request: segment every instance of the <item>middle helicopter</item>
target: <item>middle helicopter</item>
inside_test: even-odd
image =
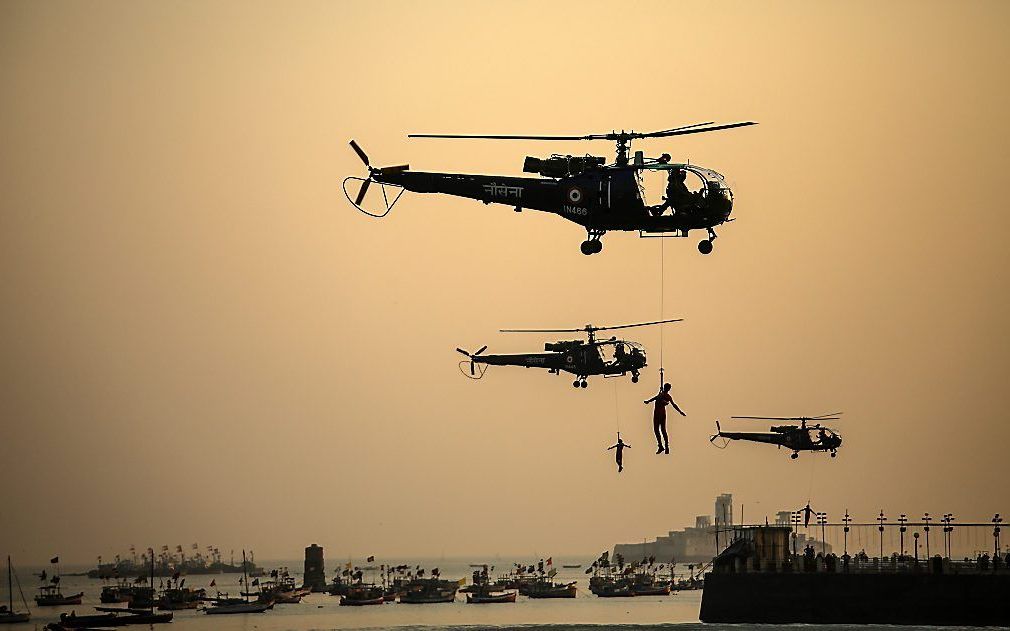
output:
[[[596,337],[596,332],[677,322],[683,319],[668,319],[658,321],[612,326],[598,327],[588,324],[581,328],[563,329],[504,329],[499,331],[505,333],[585,333],[588,339],[544,343],[545,352],[498,355],[483,355],[487,345],[472,353],[460,348],[455,350],[469,358],[469,375],[463,370],[466,360],[460,362],[460,368],[467,377],[481,379],[489,365],[505,365],[541,368],[558,375],[562,370],[576,376],[573,387],[586,389],[588,376],[601,375],[605,377],[631,374],[631,382],[637,383],[642,369],[647,365],[645,349],[635,341],[620,340],[615,337],[600,341]],[[478,368],[477,364],[485,365]]]

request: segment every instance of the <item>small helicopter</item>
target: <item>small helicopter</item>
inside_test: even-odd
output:
[[[792,450],[791,459],[797,459],[799,451],[829,451],[832,458],[836,457],[838,448],[842,445],[842,437],[832,429],[820,426],[820,421],[837,420],[842,413],[838,412],[812,417],[773,417],[733,416],[732,419],[798,421],[800,425],[784,425],[772,426],[769,432],[722,432],[718,419],[716,423],[717,433],[709,438],[714,445],[716,438],[728,440],[741,440],[772,444]],[[817,422],[811,426],[806,425],[808,421]]]
[[[596,332],[677,322],[683,319],[669,319],[659,321],[613,326],[598,327],[587,324],[583,328],[563,329],[502,329],[502,333],[574,333],[585,332],[588,341],[579,340],[551,342],[544,343],[545,352],[498,355],[483,355],[487,345],[472,353],[460,348],[455,349],[469,359],[460,362],[460,371],[469,378],[481,379],[490,365],[504,365],[546,369],[549,373],[558,374],[563,371],[576,375],[573,387],[586,389],[588,376],[601,375],[605,377],[622,376],[630,372],[632,382],[637,383],[642,369],[647,365],[645,351],[640,343],[612,338],[600,341],[596,339]],[[469,362],[469,375],[463,368]]]
[[[367,155],[353,139],[349,143],[369,171],[366,178],[351,176],[344,179],[342,187],[346,197],[359,211],[376,218],[386,217],[405,190],[422,193],[441,193],[511,206],[517,213],[527,208],[549,212],[585,227],[587,238],[581,245],[582,254],[589,255],[603,251],[601,239],[607,231],[635,231],[687,238],[691,230],[705,230],[708,236],[697,245],[701,254],[710,254],[716,234],[713,228],[730,220],[734,197],[723,175],[713,170],[690,164],[671,163],[671,155],[663,153],[659,158],[646,158],[641,150],[628,157],[632,140],[694,134],[754,125],[749,121],[718,125],[708,122],[648,133],[626,131],[577,136],[411,134],[407,137],[426,138],[561,141],[606,140],[616,142],[616,161],[608,166],[604,157],[589,156],[554,155],[546,159],[525,157],[523,172],[539,174],[539,178],[409,171],[409,165],[372,167]],[[640,185],[641,173],[648,170],[666,171],[670,182],[664,203],[657,206],[646,206]],[[380,183],[386,212],[372,213],[361,206],[371,182]],[[353,199],[346,187],[351,180],[362,182]],[[697,191],[691,191],[686,182],[689,175],[700,184]],[[393,197],[386,188],[400,189]]]

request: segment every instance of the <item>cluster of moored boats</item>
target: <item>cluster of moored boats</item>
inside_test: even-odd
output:
[[[531,565],[517,564],[496,575],[494,565],[473,565],[472,581],[443,579],[438,568],[427,571],[423,567],[403,565],[354,567],[349,564],[322,590],[339,598],[340,606],[364,606],[388,603],[421,604],[454,602],[460,592],[465,594],[467,604],[515,603],[519,595],[532,599],[575,598],[578,590],[577,581],[557,581],[558,573],[550,558]],[[155,590],[154,569],[149,567],[148,575],[104,585],[99,598],[102,604],[93,615],[79,615],[74,611],[61,614],[59,622],[47,626],[52,630],[110,627],[171,622],[174,610],[201,609],[208,615],[263,613],[277,605],[298,603],[314,590],[305,585],[299,586],[286,568],[279,568],[260,578],[251,579],[244,571],[238,598],[219,592],[210,597],[206,588],[186,587],[186,579],[177,572]],[[692,573],[689,579],[675,577],[673,564],[656,564],[654,557],[626,564],[619,554],[612,561],[606,551],[586,569],[589,578],[589,591],[599,597],[666,596],[678,590],[702,588],[701,580]],[[83,592],[67,595],[61,594],[59,573],[49,578],[43,573],[36,604],[41,607],[78,605],[82,603]],[[9,604],[0,606],[0,624],[29,621],[30,615],[22,592],[23,613],[14,608],[14,582],[16,578],[8,558]],[[126,605],[120,608],[103,605]]]

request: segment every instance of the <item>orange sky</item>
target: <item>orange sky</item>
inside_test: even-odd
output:
[[[509,3],[4,2],[0,9],[0,288],[0,463],[0,541],[25,564],[55,555],[84,562],[140,546],[194,542],[255,549],[259,558],[300,556],[302,546],[317,541],[333,555],[542,554],[596,551],[686,525],[729,490],[754,518],[810,501],[830,514],[952,512],[966,519],[1010,511],[1010,485],[1001,469],[1010,441],[1004,394],[1010,354],[1004,173],[1010,165],[1007,2]],[[687,318],[664,332],[666,370],[688,418],[671,421],[672,456],[653,456],[650,411],[640,402],[654,393],[660,354],[659,330],[632,331],[651,351],[643,383],[598,380],[575,392],[568,377],[496,368],[480,383],[459,376],[454,346],[512,352],[542,348],[542,338],[498,335],[497,328],[622,323],[660,317],[659,241],[609,233],[600,256],[580,255],[581,229],[554,216],[438,196],[407,195],[388,219],[374,222],[351,209],[337,187],[342,176],[363,172],[346,141],[356,137],[377,165],[410,162],[414,169],[519,174],[524,156],[564,152],[613,156],[611,144],[407,140],[409,132],[574,134],[667,128],[705,120],[757,120],[759,127],[637,143],[634,148],[712,167],[727,175],[736,197],[735,222],[722,228],[712,256],[699,256],[693,239],[666,243],[666,316]],[[738,443],[721,452],[707,443],[715,418],[738,414],[816,414],[841,409],[845,445],[836,460]],[[611,461],[617,410],[630,451],[620,477]]]

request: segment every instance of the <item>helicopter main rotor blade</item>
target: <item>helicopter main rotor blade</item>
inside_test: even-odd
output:
[[[529,140],[562,141],[595,140],[625,141],[634,139],[658,137],[666,137],[722,130],[758,124],[752,121],[747,121],[707,127],[713,122],[698,123],[654,132],[644,132],[624,131],[599,134],[555,136],[539,135],[494,135],[472,134],[408,134],[408,138],[474,139]]]
[[[356,142],[352,139],[349,144],[363,162],[367,168],[370,166],[369,159],[365,153]]]
[[[457,347],[455,350],[460,353],[465,355],[469,357],[471,355],[466,351]]]
[[[622,325],[599,327],[592,327],[593,330],[597,331],[612,330],[637,327],[644,326],[667,323],[680,322],[684,319],[679,318],[677,319],[671,319],[656,321],[640,323]]]
[[[691,134],[728,129],[754,125],[758,123],[751,121],[743,122],[700,128],[693,126],[671,130],[640,134],[634,134],[634,137],[642,138],[659,137],[666,137]]]
[[[454,139],[493,139],[516,140],[589,140],[594,138],[590,136],[543,136],[521,135],[483,135],[461,134],[408,134],[408,138],[431,138]]]
[[[675,128],[664,130],[659,131],[661,132],[653,132],[655,133],[659,133],[676,131],[707,125],[711,125],[715,123],[710,121],[709,122],[697,123],[689,125],[682,126]]]
[[[360,206],[370,185],[370,179],[365,179],[362,183],[357,196],[355,200],[355,205]]]
[[[502,329],[498,332],[513,333],[586,333],[587,329],[583,326],[582,328],[562,329]],[[591,329],[594,331],[597,329],[593,328]]]
[[[758,420],[772,420],[793,421],[838,420],[837,416],[805,417],[773,417],[751,416],[732,416],[731,418],[737,419]]]
[[[474,353],[472,354],[475,356],[479,355],[485,351],[488,347],[489,346],[485,345],[478,350]]]

